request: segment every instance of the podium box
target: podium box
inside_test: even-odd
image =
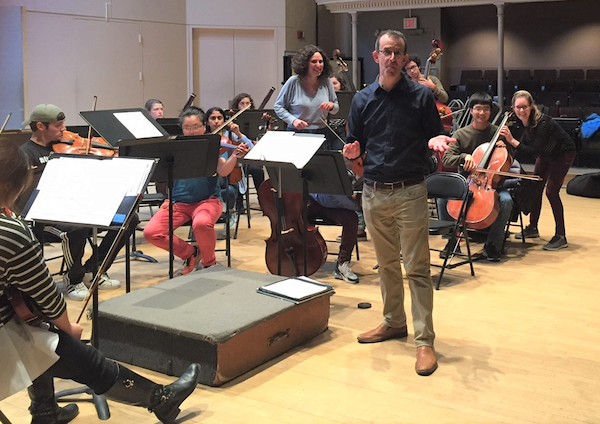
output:
[[[102,302],[99,309],[99,337],[102,348],[107,357],[169,375],[180,375],[192,361],[201,364],[201,384],[219,386],[270,360],[325,331],[328,325],[331,294],[317,297],[299,304],[258,293],[259,286],[285,279],[285,277],[237,270],[216,265],[203,270]]]

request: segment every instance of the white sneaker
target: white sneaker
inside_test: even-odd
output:
[[[234,229],[237,221],[238,216],[238,212],[236,211],[235,211],[230,214],[229,224],[229,228],[232,229]]]
[[[354,284],[358,283],[359,279],[357,275],[353,272],[350,266],[350,262],[348,261],[340,265],[336,265],[333,274],[336,279],[341,279],[349,283]]]
[[[69,299],[76,300],[85,300],[90,294],[87,288],[83,282],[73,285],[70,284],[66,286],[66,295]]]
[[[109,277],[105,272],[100,278],[98,284],[98,290],[108,290],[120,288],[121,284],[119,280],[109,278]],[[93,280],[94,274],[90,272],[86,272],[84,280],[87,284],[89,286]]]

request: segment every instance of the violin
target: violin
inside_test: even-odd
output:
[[[474,160],[478,165],[470,174],[468,178],[470,192],[472,196],[467,209],[466,218],[467,227],[478,230],[487,228],[495,222],[499,212],[499,195],[495,189],[503,173],[507,173],[512,163],[512,159],[505,147],[497,147],[496,143],[500,135],[500,130],[507,122],[511,114],[507,111],[504,117],[492,139],[489,143],[484,143],[477,147],[472,155]],[[450,200],[447,204],[447,210],[451,217],[455,219],[459,217],[462,201]]]
[[[304,221],[302,213],[304,209],[302,193],[283,193],[279,197],[277,192],[272,186],[271,180],[267,179],[260,186],[258,190],[258,200],[264,215],[269,217],[271,225],[271,235],[266,241],[265,259],[267,267],[272,274],[293,277],[303,275],[310,276],[319,270],[326,263],[327,249],[325,241],[316,227],[307,225],[306,240],[306,252],[304,250]],[[278,264],[281,260],[280,272]],[[306,253],[306,262],[303,258]],[[278,223],[282,223],[280,229]]]
[[[236,142],[232,140],[225,136],[221,136],[221,144],[220,155],[224,154],[228,149],[239,149],[241,142]],[[244,176],[242,165],[238,163],[236,167],[232,171],[229,175],[229,183],[234,184],[242,180]],[[224,123],[214,130],[213,130],[211,134],[215,134],[219,133],[228,125],[238,116],[242,113],[250,108],[252,104],[250,104],[245,107],[227,119]]]
[[[96,156],[112,157],[118,155],[118,150],[109,145],[103,138],[97,137],[87,138],[82,137],[74,132],[68,131],[64,131],[61,140],[52,144],[53,151],[57,153],[72,154],[85,155],[90,154]]]

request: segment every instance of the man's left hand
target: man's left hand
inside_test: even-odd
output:
[[[457,142],[457,140],[448,136],[444,135],[438,135],[438,136],[431,138],[428,143],[428,147],[432,150],[436,151],[443,152],[451,148],[448,144]]]

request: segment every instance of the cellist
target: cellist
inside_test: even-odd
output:
[[[470,99],[470,106],[469,111],[473,118],[472,124],[462,128],[453,133],[453,137],[458,141],[450,145],[450,149],[445,152],[443,159],[444,166],[451,167],[461,167],[465,172],[469,173],[477,167],[472,155],[475,149],[482,144],[490,141],[498,130],[497,126],[490,123],[492,104],[492,97],[484,92],[473,93]],[[489,261],[496,262],[500,260],[500,250],[504,237],[504,231],[513,207],[513,200],[510,193],[498,186],[499,202],[499,215],[489,228],[488,238],[484,246],[483,254]],[[438,210],[442,218],[451,220],[446,210],[446,202],[440,202]],[[506,142],[498,140],[495,148],[508,148],[510,154],[514,150],[511,145],[507,147]],[[449,242],[439,256],[444,257],[454,248]]]

